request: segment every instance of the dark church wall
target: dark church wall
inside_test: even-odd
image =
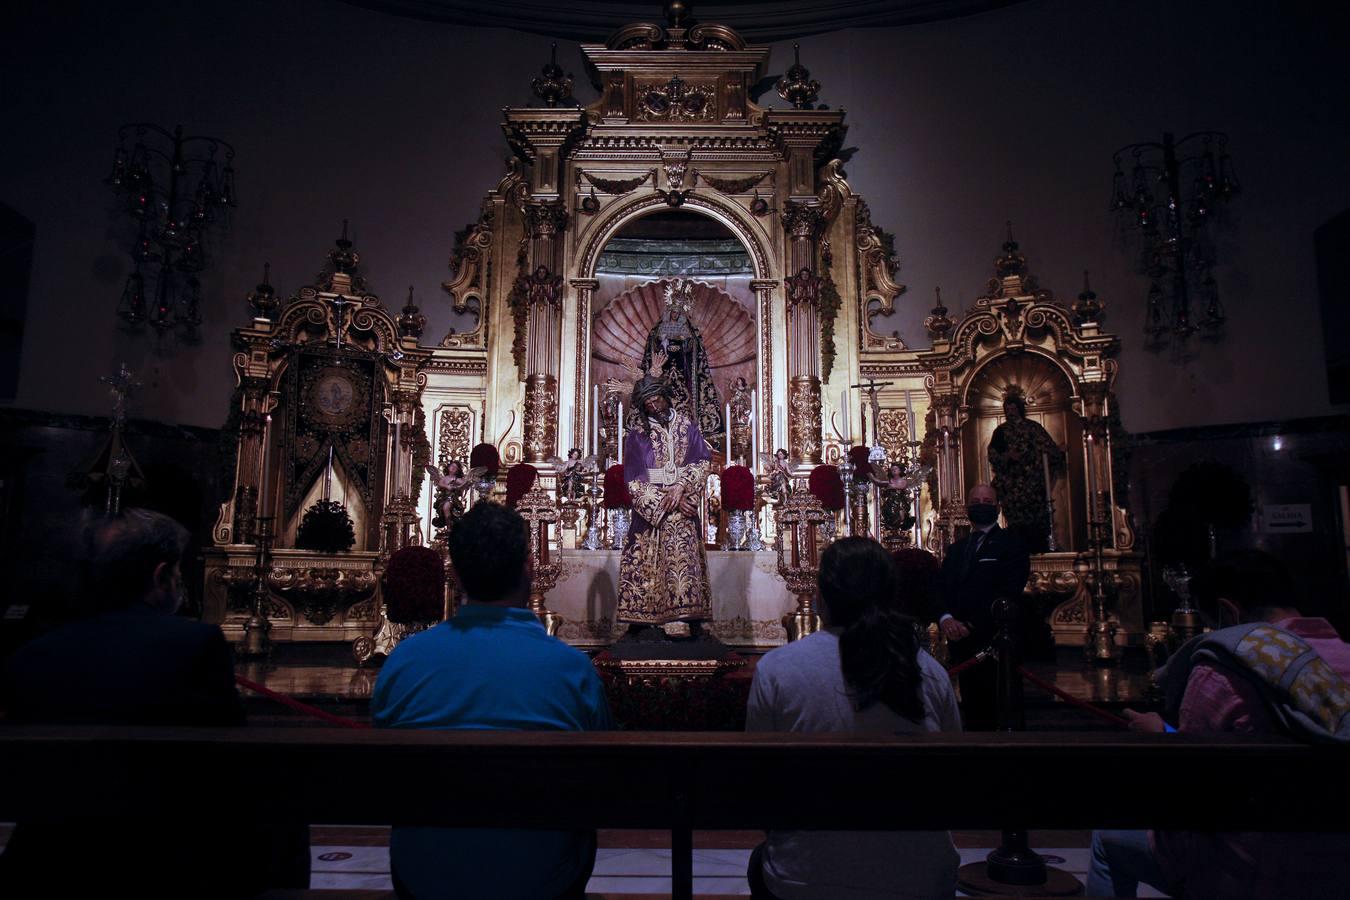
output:
[[[0,570],[6,573],[6,599],[0,610],[14,603],[29,604],[28,622],[33,628],[87,609],[91,599],[80,595],[81,533],[86,524],[104,511],[106,491],[98,485],[83,491],[72,482],[72,475],[86,471],[108,439],[110,422],[107,418],[0,410]],[[125,428],[125,444],[144,476],[144,484],[129,486],[122,496],[122,507],[139,506],[169,514],[190,529],[193,549],[208,545],[223,491],[219,431],[131,419]],[[200,603],[202,564],[194,549],[183,566],[190,604]]]
[[[907,293],[896,316],[879,324],[918,346],[935,285],[957,312],[982,291],[1009,218],[1040,282],[1071,301],[1087,268],[1123,343],[1119,389],[1124,425],[1135,432],[1224,423],[1282,420],[1330,414],[1319,320],[1312,231],[1350,205],[1347,81],[1335,73],[1334,30],[1315,17],[1267,3],[1033,0],[988,14],[902,29],[851,30],[803,39],[802,60],[822,83],[821,102],[848,109],[849,181],[870,203],[874,222],[895,233]],[[221,425],[232,385],[227,333],[249,316],[244,300],[267,260],[283,297],[311,281],[344,218],[350,218],[372,287],[394,305],[413,284],[437,340],[452,323],[440,289],[455,231],[475,218],[481,197],[505,171],[500,107],[530,102],[529,82],[548,56],[548,39],[511,31],[452,27],[399,19],[328,0],[194,4],[151,0],[135,4],[34,4],[8,28],[21,38],[0,63],[5,120],[17,126],[0,173],[0,200],[34,223],[36,230],[17,407],[87,415],[105,414],[108,403],[96,380],[125,359],[145,382],[131,415],[207,427]],[[221,136],[236,144],[240,206],[207,274],[203,344],[156,356],[150,339],[117,333],[112,312],[128,268],[124,249],[112,237],[106,176],[119,123],[141,119]],[[1132,273],[1106,213],[1113,151],[1124,143],[1205,128],[1227,129],[1244,187],[1217,276],[1230,316],[1229,338],[1216,345],[1192,341],[1193,359],[1180,362],[1141,349],[1145,281]],[[575,44],[558,50],[583,102],[592,97]],[[769,68],[781,73],[792,50],[777,44]],[[784,105],[771,91],[762,102]]]
[[[1175,542],[1160,524],[1173,504],[1172,493],[1179,481],[1194,474],[1196,464],[1219,464],[1250,489],[1253,510],[1242,521],[1215,530],[1218,552],[1258,547],[1274,554],[1289,564],[1295,583],[1292,595],[1272,601],[1298,607],[1307,614],[1329,616],[1344,635],[1350,632],[1350,584],[1347,580],[1347,523],[1339,492],[1350,483],[1350,417],[1329,417],[1296,421],[1182,429],[1135,436],[1128,444],[1131,508],[1138,531],[1136,549],[1146,553],[1152,580],[1146,588],[1145,606],[1153,618],[1167,618],[1177,601],[1162,583],[1161,571],[1168,549],[1162,545]],[[1275,506],[1308,506],[1307,531],[1276,520]],[[1201,519],[1210,511],[1196,508],[1188,511]]]

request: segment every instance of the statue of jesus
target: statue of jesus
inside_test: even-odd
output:
[[[630,623],[630,632],[678,621],[690,622],[691,635],[698,635],[702,622],[711,618],[711,601],[702,531],[699,526],[699,505],[712,455],[695,421],[670,405],[669,387],[663,378],[647,375],[634,386],[632,400],[638,423],[627,434],[624,446],[624,476],[633,500],[633,521],[622,553],[616,620]]]

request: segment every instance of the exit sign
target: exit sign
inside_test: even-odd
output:
[[[1304,533],[1313,531],[1311,504],[1285,504],[1281,505],[1266,505],[1263,509],[1264,531],[1268,533]]]

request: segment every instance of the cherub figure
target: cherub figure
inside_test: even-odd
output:
[[[425,467],[438,492],[435,505],[438,515],[431,524],[436,527],[449,528],[464,512],[464,493],[486,470],[481,467],[466,471],[461,463],[455,459],[445,463],[442,470],[430,465]]]
[[[548,461],[553,465],[557,475],[559,495],[565,499],[574,500],[584,498],[588,479],[600,470],[595,455],[583,458],[581,448],[570,448],[566,460],[554,456]]]
[[[780,448],[773,454],[760,454],[761,471],[769,478],[764,495],[776,504],[784,504],[793,490],[789,455],[786,449]]]
[[[869,478],[878,485],[881,496],[881,513],[882,521],[886,528],[894,532],[906,531],[913,526],[914,521],[910,491],[922,485],[930,470],[926,465],[918,467],[907,475],[904,466],[901,462],[890,462],[887,467],[887,474],[885,478],[878,477],[875,473],[869,474]]]

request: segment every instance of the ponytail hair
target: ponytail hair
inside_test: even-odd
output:
[[[916,620],[901,612],[896,601],[900,579],[892,557],[877,542],[865,537],[849,537],[833,542],[821,556],[818,583],[828,624],[842,630],[839,640],[842,672],[855,709],[861,712],[880,702],[900,716],[921,723],[926,713],[921,694],[922,674],[918,659],[919,644]]]

